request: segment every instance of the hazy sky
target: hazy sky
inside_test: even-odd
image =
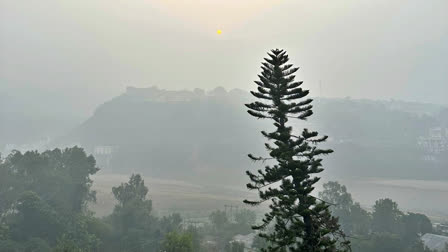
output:
[[[322,82],[322,96],[382,99],[396,98],[407,100],[448,104],[448,0],[342,0],[312,1],[290,0],[56,0],[1,0],[0,15],[0,94],[18,98],[40,108],[67,110],[75,107],[74,113],[90,115],[95,106],[122,92],[125,86],[157,86],[168,89],[190,89],[197,87],[208,89],[216,87],[251,89],[259,69],[260,63],[268,49],[279,47],[287,49],[293,62],[301,67],[297,77],[304,80],[315,96],[321,94],[317,83]],[[218,29],[223,30],[221,35],[215,34]]]

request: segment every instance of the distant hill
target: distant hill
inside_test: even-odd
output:
[[[136,88],[128,87],[125,93],[98,107],[93,116],[65,137],[59,140],[59,144],[78,143],[96,155],[105,172],[141,172],[154,177],[180,178],[191,181],[206,181],[210,183],[239,184],[246,180],[244,173],[247,168],[257,169],[262,166],[252,164],[247,157],[248,153],[261,154],[265,152],[260,131],[271,127],[269,121],[257,120],[247,115],[243,104],[252,99],[248,92],[236,89],[228,91],[219,87],[209,92],[199,89],[191,91],[169,91],[156,88]],[[418,139],[429,135],[433,128],[448,128],[446,117],[447,109],[440,106],[429,104],[408,103],[399,101],[380,101],[344,99],[327,99],[319,98],[314,101],[315,114],[309,122],[297,122],[298,130],[306,127],[317,130],[330,136],[330,140],[325,145],[335,149],[335,153],[328,157],[325,163],[328,172],[334,176],[366,176],[423,179],[439,179],[448,178],[448,162],[446,152],[434,153],[418,144]]]

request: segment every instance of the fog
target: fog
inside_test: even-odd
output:
[[[244,199],[258,197],[257,190],[248,190],[246,170],[256,171],[270,164],[270,158],[280,160],[266,150],[266,139],[259,132],[276,130],[269,116],[252,119],[244,105],[258,100],[249,91],[257,90],[256,81],[268,52],[276,48],[286,50],[291,63],[300,68],[295,74],[313,99],[313,115],[305,120],[288,119],[295,138],[306,128],[330,136],[321,146],[335,151],[322,159],[323,170],[311,196],[328,204],[351,241],[353,251],[427,252],[444,251],[428,240],[448,241],[448,0],[378,0],[305,1],[299,0],[76,0],[50,0],[30,1],[0,0],[0,251],[81,251],[170,251],[174,252],[255,251],[269,244],[256,236],[250,225],[263,221],[263,214],[270,209],[266,202],[255,208],[242,203]],[[395,202],[400,211],[395,211],[397,223],[389,227],[385,217],[376,217],[380,207],[389,204],[391,213]],[[250,160],[247,153],[263,156],[271,155],[268,159]],[[183,239],[191,242],[181,248],[173,245]],[[30,228],[29,223],[49,229]],[[307,95],[296,93],[299,100]],[[289,95],[300,91],[291,88]],[[253,111],[266,111],[264,106]]]
[[[213,88],[219,86],[249,90],[258,71],[257,64],[263,56],[259,53],[275,47],[285,48],[294,56],[293,61],[302,68],[300,76],[309,87],[320,93],[318,82],[322,83],[322,95],[330,97],[352,97],[378,99],[394,99],[446,104],[448,74],[444,71],[448,56],[448,19],[446,15],[447,1],[435,0],[429,4],[423,1],[326,1],[320,4],[307,1],[254,1],[176,1],[99,1],[21,1],[3,0],[1,11],[1,91],[22,98],[23,103],[31,102],[45,108],[55,109],[55,105],[79,115],[90,115],[96,106],[118,94],[128,85],[143,87],[155,85],[169,89]],[[216,29],[224,30],[220,37],[216,35]]]

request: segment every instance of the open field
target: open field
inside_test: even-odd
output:
[[[448,221],[448,181],[401,180],[390,180],[371,178],[349,179],[338,180],[343,184],[345,184],[355,200],[360,202],[363,207],[369,210],[377,199],[388,197],[398,202],[401,210],[425,213],[435,222]],[[242,201],[247,198],[253,199],[257,194],[245,190],[245,185],[237,186],[221,186],[199,185],[177,180],[170,180],[154,178],[145,176],[145,183],[149,188],[149,196],[152,200],[155,213],[159,215],[164,215],[175,212],[181,213],[186,218],[199,218],[208,216],[210,212],[219,209],[224,209],[224,205],[231,205],[245,207]],[[94,182],[93,189],[97,191],[97,203],[91,205],[91,209],[95,211],[98,216],[103,216],[112,212],[115,202],[110,188],[128,180],[129,175],[113,174],[100,174],[93,177]],[[252,209],[262,212],[266,208],[262,207]],[[322,189],[318,186],[317,190]]]
[[[175,212],[182,213],[183,216],[190,218],[205,217],[212,211],[219,209],[224,209],[224,205],[231,205],[244,207],[242,201],[248,197],[254,198],[255,194],[247,191],[243,185],[239,188],[196,185],[181,181],[160,179],[148,177],[144,177],[145,181],[145,185],[149,187],[149,198],[152,199],[154,211],[158,214],[163,215]],[[93,189],[97,191],[97,203],[90,207],[100,216],[108,214],[112,211],[115,203],[111,188],[127,181],[129,177],[128,175],[111,174],[94,176],[94,184]]]

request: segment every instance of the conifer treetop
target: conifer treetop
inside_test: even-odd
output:
[[[270,245],[265,251],[304,251],[309,252],[348,251],[350,247],[339,227],[337,220],[329,212],[329,204],[318,199],[311,195],[314,189],[314,184],[321,179],[316,174],[323,172],[322,163],[322,156],[332,153],[332,149],[320,149],[317,145],[325,141],[328,136],[319,136],[318,132],[303,129],[300,134],[294,135],[292,126],[288,125],[288,119],[306,120],[312,113],[312,99],[306,98],[310,91],[301,87],[303,81],[295,81],[295,74],[299,68],[288,63],[289,58],[285,50],[275,49],[270,51],[262,64],[262,71],[255,83],[258,88],[250,93],[258,100],[246,105],[249,114],[255,118],[272,120],[276,130],[270,132],[261,132],[268,142],[264,144],[270,157],[262,157],[249,154],[249,158],[255,161],[272,161],[274,165],[267,165],[264,170],[260,169],[255,173],[247,171],[250,181],[246,187],[251,190],[259,190],[259,200],[245,200],[245,204],[257,205],[270,200],[270,211],[265,214],[261,224],[252,228],[260,231],[259,235],[267,240]],[[269,232],[265,230],[269,226],[273,226],[273,231]]]

